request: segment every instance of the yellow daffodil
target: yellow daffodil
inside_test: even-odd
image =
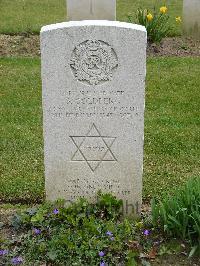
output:
[[[150,13],[148,13],[146,17],[147,17],[147,19],[149,22],[152,21],[153,17],[154,16]]]
[[[168,10],[166,6],[162,6],[161,8],[160,6],[160,12],[163,14],[165,14]]]
[[[181,17],[179,15],[177,18],[176,16],[176,21],[177,23],[181,23],[182,21]]]

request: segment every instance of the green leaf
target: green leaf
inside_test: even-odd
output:
[[[189,258],[190,258],[194,255],[197,250],[198,246],[194,246],[194,248],[193,246],[189,254]]]
[[[142,260],[142,266],[151,266],[151,265],[148,261],[144,260]]]
[[[0,222],[0,229],[3,228],[4,224],[3,222]]]
[[[55,251],[50,251],[46,253],[48,254],[47,255],[51,261],[55,261],[55,260],[57,257],[57,252]]]

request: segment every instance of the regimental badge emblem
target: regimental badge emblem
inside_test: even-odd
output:
[[[106,136],[102,135],[94,123],[93,123],[89,130],[85,135],[75,136],[70,136],[70,137],[76,148],[76,150],[71,159],[72,161],[81,162],[86,162],[89,167],[93,173],[103,162],[116,162],[117,160],[111,148],[114,143],[116,139],[116,137]]]
[[[81,82],[85,83],[89,85],[98,85],[104,83],[102,82],[111,81],[114,73],[118,66],[118,59],[116,54],[114,50],[108,43],[98,40],[88,40],[78,45],[77,45],[73,51],[70,62],[70,65],[76,79]]]

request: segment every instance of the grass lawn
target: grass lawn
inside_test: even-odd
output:
[[[160,197],[167,191],[173,192],[174,188],[178,186],[191,177],[199,175],[200,171],[199,161],[200,155],[200,139],[199,128],[200,124],[199,109],[199,98],[200,94],[199,89],[200,78],[199,74],[200,66],[200,62],[198,58],[157,58],[148,60],[146,99],[145,138],[144,186],[144,200],[153,196]],[[4,202],[10,200],[14,201],[25,200],[32,202],[42,199],[44,192],[42,121],[40,66],[40,59],[16,59],[2,58],[0,61],[0,71],[1,81],[0,85],[1,97],[1,120],[0,145],[1,155],[0,200]]]
[[[0,0],[0,33],[7,33],[14,34],[24,32],[28,32],[39,33],[41,27],[48,24],[65,21],[66,19],[66,0]],[[183,0],[117,0],[117,20],[123,21],[127,21],[127,15],[131,13],[134,15],[138,7],[147,8],[153,8],[156,4],[157,8],[164,4],[166,4],[169,8],[169,13],[171,17],[170,23],[173,26],[172,35],[179,35],[181,31],[180,26],[176,25],[175,20],[175,16],[182,16],[182,4]]]
[[[2,165],[0,167],[1,171],[0,184],[0,199],[23,199],[23,198],[35,200],[39,197],[41,198],[44,190],[43,165],[42,126],[41,90],[40,71],[40,63],[39,59],[34,60],[28,59],[0,59],[0,71],[1,81],[0,85],[1,97],[1,126],[2,124],[0,136],[1,161]]]

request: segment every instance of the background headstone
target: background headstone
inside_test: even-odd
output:
[[[140,211],[142,196],[143,151],[144,131],[144,109],[146,62],[146,29],[142,26],[126,23],[103,21],[84,21],[55,24],[43,27],[41,31],[41,43],[42,65],[44,130],[45,158],[46,193],[49,200],[54,200],[58,198],[64,198],[71,203],[81,196],[93,200],[99,190],[112,193],[124,200],[124,214]]]
[[[87,20],[116,20],[116,0],[67,0],[67,12],[68,20],[72,21]]]
[[[183,26],[184,34],[185,34],[189,36],[193,36],[196,38],[200,39],[200,0],[184,0],[183,3]]]

